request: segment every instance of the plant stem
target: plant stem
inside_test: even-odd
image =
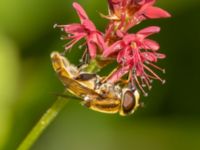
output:
[[[46,112],[41,118],[38,122],[29,133],[23,141],[19,146],[17,150],[27,150],[31,148],[31,147],[39,137],[42,133],[47,127],[55,118],[65,105],[68,101],[66,98],[58,97],[56,101],[54,103]]]

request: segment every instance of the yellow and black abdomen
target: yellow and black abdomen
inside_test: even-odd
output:
[[[106,97],[106,98],[99,99],[95,99],[89,100],[84,102],[84,105],[90,109],[92,109],[92,110],[104,113],[109,113],[111,114],[118,113],[120,108],[120,100],[118,99],[110,98]]]

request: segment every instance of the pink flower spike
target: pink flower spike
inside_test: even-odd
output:
[[[166,71],[155,64],[160,60],[166,58],[165,54],[159,53],[160,45],[155,41],[148,38],[154,34],[159,33],[161,29],[157,26],[150,26],[142,29],[137,32],[133,33],[129,33],[129,29],[135,26],[143,21],[148,19],[165,18],[171,17],[171,15],[166,11],[154,5],[157,0],[107,0],[109,7],[109,14],[107,15],[99,14],[103,17],[109,20],[105,33],[100,32],[95,25],[90,19],[81,5],[76,2],[73,3],[73,7],[79,17],[80,23],[74,23],[66,25],[54,25],[60,28],[68,35],[61,38],[64,40],[69,40],[65,46],[65,51],[70,49],[78,42],[83,39],[86,40],[80,46],[85,46],[85,51],[82,58],[86,58],[89,54],[91,59],[95,59],[97,65],[99,65],[94,68],[100,67],[98,69],[102,68],[114,61],[118,62],[118,66],[104,79],[104,77],[102,83],[108,82],[114,84],[112,85],[118,84],[122,87],[138,88],[145,95],[147,94],[143,88],[146,87],[150,90],[151,88],[151,84],[153,80],[158,80],[164,83],[165,81],[157,75],[156,70],[162,71],[163,73]],[[126,78],[127,78],[127,82],[123,82],[123,85],[118,83]],[[94,61],[87,61],[89,68],[90,64]],[[96,69],[93,73],[97,74]],[[82,71],[86,71],[85,67]]]
[[[114,23],[116,24],[117,28],[122,30],[126,31],[132,27],[138,24],[142,21],[148,19],[167,18],[172,16],[166,11],[160,8],[152,6],[155,4],[156,0],[108,0],[110,11],[108,12],[110,12],[109,16],[105,17],[105,18],[116,21]],[[124,29],[120,27],[124,25]]]
[[[155,26],[151,26],[146,28],[145,28],[141,30],[135,34],[126,34],[123,38],[123,39],[116,42],[106,49],[105,50],[103,53],[103,57],[108,57],[113,54],[125,50],[128,46],[131,49],[135,49],[133,48],[134,44],[137,48],[143,49],[147,49],[150,50],[157,51],[160,47],[158,43],[152,40],[145,38],[151,35],[159,32],[160,31],[160,27]]]
[[[165,81],[161,79],[148,65],[156,69],[164,72],[164,69],[161,68],[152,63],[154,63],[158,61],[158,59],[162,59],[166,57],[165,56],[164,54],[157,53],[160,47],[158,43],[152,40],[148,39],[147,38],[147,37],[160,31],[160,27],[155,26],[151,26],[141,30],[135,34],[128,34],[124,35],[123,39],[117,41],[109,47],[103,52],[103,56],[106,57],[112,56],[113,54],[117,54],[117,62],[120,64],[121,68],[116,71],[109,79],[110,82],[115,82],[119,80],[123,75],[129,72],[129,78],[133,79],[134,81],[143,92],[144,93],[143,85],[146,85],[150,90],[150,84],[153,79],[160,80],[163,84],[164,82]]]

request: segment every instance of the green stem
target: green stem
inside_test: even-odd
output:
[[[84,71],[88,72],[89,73],[95,73],[99,71],[100,69],[100,67],[99,67],[97,62],[96,59],[92,59],[88,65],[85,69]]]
[[[68,101],[68,100],[61,97],[58,97],[58,98],[54,103],[46,112],[41,118],[38,122],[33,128],[27,136],[19,146],[17,150],[27,150],[31,148],[31,147],[39,137],[42,133],[47,127],[55,118],[65,105]]]

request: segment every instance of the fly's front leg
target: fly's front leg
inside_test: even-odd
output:
[[[86,49],[83,54],[80,60],[80,65],[79,63],[78,68],[84,68],[84,66],[88,64],[90,59],[89,53],[88,53],[87,49]]]

